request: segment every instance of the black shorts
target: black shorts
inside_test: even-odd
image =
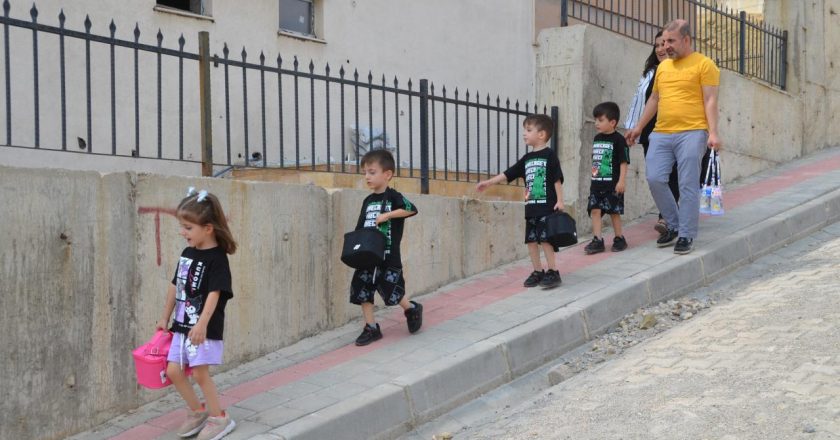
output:
[[[354,272],[351,282],[350,291],[350,303],[358,305],[365,303],[374,303],[374,292],[378,292],[385,304],[390,306],[396,305],[401,301],[405,294],[405,281],[401,267],[394,267],[386,266],[373,269],[359,269]]]
[[[613,191],[591,191],[588,201],[587,213],[591,216],[592,209],[599,209],[602,214],[614,214],[623,215],[624,211],[624,199],[623,194],[620,194]]]
[[[539,217],[526,217],[525,238],[525,244],[537,242],[539,244],[544,243],[548,243],[546,227],[546,216],[541,216]],[[554,249],[555,253],[560,248],[555,246]]]

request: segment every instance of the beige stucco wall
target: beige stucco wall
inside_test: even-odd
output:
[[[840,47],[837,43],[840,39],[840,0],[818,0],[807,2],[792,0],[765,2],[765,16],[767,20],[789,31],[789,59],[788,80],[790,93],[801,99],[802,131],[804,135],[804,148],[808,151],[814,151],[826,147],[840,144],[840,80]]]
[[[591,142],[595,134],[591,110],[598,102],[615,101],[625,113],[628,109],[650,47],[593,26],[575,25],[570,27],[546,29],[540,33],[537,60],[537,95],[553,102],[563,102],[560,125],[560,156],[567,182],[564,189],[566,200],[576,206],[581,228],[590,227],[585,212],[589,183],[588,171],[591,166]],[[726,179],[731,180],[750,175],[827,145],[831,140],[815,139],[816,135],[807,133],[810,124],[805,123],[804,100],[796,94],[784,92],[726,70],[721,73],[719,130],[725,145],[723,162]],[[654,208],[645,179],[642,149],[637,145],[631,149],[625,218],[632,219]]]
[[[240,250],[230,257],[235,295],[226,310],[226,369],[360,317],[360,309],[347,302],[351,270],[338,261],[345,232],[354,228],[365,190],[325,190],[316,186],[123,173],[101,175],[96,172],[0,167],[0,200],[7,209],[0,210],[0,274],[5,292],[0,297],[0,335],[0,369],[15,373],[0,376],[0,386],[6,397],[0,401],[0,438],[60,438],[92,426],[162,394],[136,388],[131,350],[151,336],[184,241],[172,211],[188,186],[204,187],[220,197]],[[416,295],[527,255],[520,236],[524,226],[522,203],[484,201],[408,194],[421,213],[407,221],[402,249],[409,294]]]

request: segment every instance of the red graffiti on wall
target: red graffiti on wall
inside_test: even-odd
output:
[[[152,207],[138,207],[138,214],[143,214],[154,213],[154,218],[155,230],[156,258],[157,265],[161,267],[161,254],[160,231],[160,215],[161,213],[175,217],[176,215],[176,210],[172,208]]]

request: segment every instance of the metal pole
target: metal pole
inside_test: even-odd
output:
[[[784,30],[782,33],[782,42],[780,66],[781,70],[780,75],[780,86],[782,90],[786,90],[786,82],[788,63],[787,59],[788,37],[788,31]]]
[[[561,3],[561,24],[560,22],[561,27],[565,27],[568,26],[568,0],[562,0]]]
[[[201,31],[198,36],[199,40],[199,84],[200,106],[200,123],[202,155],[202,176],[213,176],[212,140],[210,70],[210,60],[209,33],[206,31]]]
[[[428,118],[429,112],[428,108],[429,98],[429,84],[427,79],[421,79],[419,85],[419,95],[420,137],[420,170],[421,194],[429,194],[429,141],[428,134],[429,122]]]
[[[556,152],[554,153],[559,154],[558,148],[559,144],[558,134],[559,134],[559,106],[551,106],[551,118],[554,124],[554,128],[553,132],[551,136],[551,148]]]
[[[746,11],[740,11],[739,18],[740,33],[739,40],[739,73],[743,75],[745,72],[746,31]]]

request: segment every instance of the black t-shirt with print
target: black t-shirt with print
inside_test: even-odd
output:
[[[222,340],[224,327],[224,311],[227,301],[233,297],[230,267],[227,255],[223,249],[217,246],[213,248],[201,250],[193,247],[188,247],[183,250],[172,282],[176,289],[175,317],[170,331],[187,334],[197,322],[203,310],[210,292],[219,291],[220,295],[217,305],[207,327],[207,339]]]
[[[620,167],[622,163],[629,163],[629,148],[624,137],[619,132],[614,132],[610,134],[604,134],[598,133],[595,137],[593,143],[591,177],[591,191],[614,191],[620,175]]]
[[[412,212],[412,216],[418,213],[417,207],[397,191],[389,187],[382,194],[372,193],[364,199],[357,223],[356,229],[376,227],[375,221],[378,215],[400,209]],[[386,237],[385,265],[392,267],[402,267],[400,249],[400,244],[403,233],[405,217],[389,220],[379,225],[378,228]]]
[[[563,182],[563,175],[557,154],[550,148],[544,148],[540,150],[528,152],[516,163],[503,172],[509,182],[521,177],[525,182],[527,197],[525,211],[525,218],[541,217],[552,213],[557,202],[557,196],[554,184],[558,181]]]

